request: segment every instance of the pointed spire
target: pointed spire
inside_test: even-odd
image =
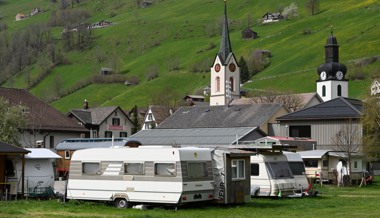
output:
[[[222,31],[222,35],[219,52],[218,54],[219,56],[222,60],[222,62],[225,62],[228,56],[232,51],[230,42],[228,25],[227,12],[227,7],[226,0],[224,0],[224,5],[225,3],[224,10],[224,15]]]
[[[327,38],[325,48],[325,63],[336,62],[338,63],[339,61],[339,45],[338,45],[336,37],[333,34],[333,28],[331,25],[331,35]]]

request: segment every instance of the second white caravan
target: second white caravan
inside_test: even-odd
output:
[[[306,175],[306,172],[304,163],[302,158],[299,153],[291,152],[284,152],[285,157],[286,156],[289,163],[290,168],[294,177],[296,185],[296,192],[301,193],[307,189],[309,185]]]
[[[206,201],[213,200],[214,184],[213,179],[211,153],[209,149],[205,148],[180,148],[149,146],[141,146],[137,148],[98,148],[78,150],[73,154],[70,165],[70,172],[67,187],[67,199],[109,201],[113,201],[116,207],[123,208],[139,203],[146,203],[151,204],[156,203],[177,205],[192,202]]]
[[[270,152],[266,153],[258,153],[255,155],[251,156],[251,196],[268,196],[273,197],[290,196],[295,193],[296,184],[287,159],[285,155],[281,153],[273,153]]]

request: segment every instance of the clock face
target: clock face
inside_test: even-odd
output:
[[[342,80],[344,75],[343,74],[341,71],[337,71],[336,76],[336,77],[338,80]]]
[[[220,64],[216,64],[215,67],[215,71],[218,72],[219,72],[221,68]]]
[[[322,80],[326,80],[327,76],[326,72],[324,71],[322,71],[320,75],[320,79]]]
[[[234,72],[236,69],[236,65],[233,63],[232,62],[229,66],[229,70],[232,72]]]

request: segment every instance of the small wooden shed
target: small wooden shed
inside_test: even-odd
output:
[[[254,153],[247,151],[232,149],[216,149],[212,151],[213,170],[215,186],[214,193],[214,198],[217,203],[222,204],[239,204],[249,202],[251,198],[250,191],[250,156]]]
[[[258,38],[258,36],[257,32],[254,31],[248,27],[244,29],[241,33],[241,34],[242,39],[254,39]]]
[[[14,172],[9,172],[15,170],[10,168],[10,167],[14,165],[8,164],[8,157],[11,156],[21,156],[22,164],[21,182],[22,186],[22,196],[24,196],[24,191],[25,193],[24,187],[23,189],[25,183],[24,179],[25,173],[25,155],[31,152],[28,150],[8,144],[4,142],[0,141],[0,195],[7,194],[9,193],[11,188],[11,184],[7,183],[6,178],[8,174],[8,173],[12,173]]]

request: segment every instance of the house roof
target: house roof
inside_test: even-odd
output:
[[[148,112],[150,108],[155,120],[155,121],[157,125],[161,123],[171,115],[171,113],[169,108],[170,107],[164,106],[153,105],[149,107]]]
[[[21,105],[27,108],[26,116],[30,129],[35,128],[42,130],[72,131],[77,132],[84,132],[88,130],[79,125],[71,119],[67,117],[52,107],[48,104],[29,93],[27,90],[23,89],[6,88],[0,87],[0,97],[2,97],[6,100],[12,105]]]
[[[335,119],[356,118],[360,118],[362,114],[362,102],[359,100],[340,97],[309,107],[277,118],[277,120],[300,120],[321,119]]]
[[[139,132],[129,137],[139,141],[144,145],[182,145],[192,145],[210,147],[224,145],[231,145],[248,134],[254,131],[262,131],[257,128],[253,127],[238,127],[236,128],[204,128],[182,129],[158,129],[158,128],[139,131]],[[238,145],[234,147],[239,147]]]
[[[201,106],[191,107],[189,106],[180,108],[156,128],[165,129],[210,128],[218,128],[241,127],[258,127],[262,125],[272,117],[279,109],[283,107],[281,104],[253,104],[251,105],[243,105],[221,106]]]
[[[120,109],[120,110],[131,123],[130,119],[126,113],[117,106],[111,106],[109,107],[102,107],[83,109],[74,109],[70,110],[67,114],[68,115],[72,114],[74,116],[79,120],[86,125],[86,124],[99,125],[105,121],[115,110]]]
[[[24,157],[27,159],[58,159],[62,157],[58,155],[49,149],[43,148],[27,148],[25,149],[31,152]]]
[[[27,150],[13,145],[8,144],[4,142],[0,141],[0,155],[1,153],[5,153],[22,154],[26,154],[30,152],[30,151]]]

